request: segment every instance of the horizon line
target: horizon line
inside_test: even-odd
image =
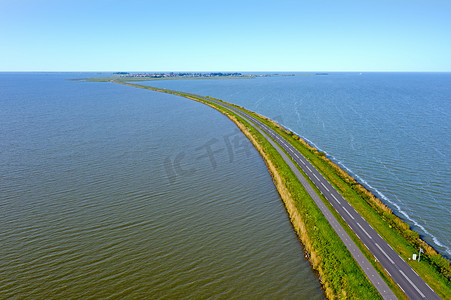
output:
[[[229,71],[222,70],[206,71],[189,71],[185,70],[179,71],[168,70],[160,71],[162,70],[152,71],[129,71],[117,70],[113,71],[109,70],[85,71],[77,70],[63,71],[59,71],[51,70],[53,71],[37,70],[26,70],[14,71],[0,70],[0,73],[115,73],[119,72],[138,73],[181,73],[185,72],[194,73],[204,73],[225,72],[229,73],[233,72],[248,73],[451,73],[451,69],[450,71],[404,71],[400,70],[394,71],[358,71],[325,71],[321,70],[313,71],[276,71],[278,70],[270,71],[235,71],[237,70]]]

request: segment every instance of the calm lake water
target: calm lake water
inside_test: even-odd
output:
[[[55,298],[110,298],[185,299],[216,298],[324,299],[318,280],[303,256],[302,246],[294,234],[283,206],[262,159],[250,143],[227,118],[209,107],[182,98],[114,84],[64,81],[65,78],[85,78],[93,74],[54,74],[0,73],[0,298],[50,299]]]
[[[451,259],[451,155],[451,73],[346,73],[332,73],[326,76],[271,77],[266,78],[227,80],[191,80],[153,81],[145,84],[216,97],[240,105],[274,119],[303,137],[348,171],[358,180],[371,190],[417,231],[434,247]]]

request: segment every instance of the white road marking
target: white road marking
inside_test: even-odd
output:
[[[340,204],[342,203],[332,194],[332,197]]]
[[[362,226],[357,222],[357,224],[364,232],[371,240],[372,238]]]
[[[430,290],[434,292],[434,291],[425,281],[425,283],[429,288]]]
[[[349,213],[345,207],[342,207],[351,218],[354,219],[354,217]]]
[[[416,286],[404,273],[402,270],[399,270],[399,271],[409,282],[416,290],[424,299],[425,297],[425,296]]]
[[[392,264],[394,264],[393,260],[389,257],[377,243],[374,244],[379,248],[379,249],[389,260]]]
[[[404,293],[405,295],[405,292],[403,288],[397,283],[397,284],[399,287]]]

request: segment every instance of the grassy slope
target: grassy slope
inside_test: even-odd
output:
[[[270,124],[305,156],[314,164],[317,168],[352,205],[373,227],[430,286],[443,298],[448,298],[451,293],[451,285],[450,281],[451,269],[449,261],[436,252],[433,248],[421,239],[418,234],[410,229],[409,225],[396,216],[391,210],[352,177],[327,158],[324,154],[319,152],[308,144],[303,140],[278,125],[266,120]],[[414,253],[418,253],[419,246],[425,250],[425,254],[420,262],[407,260]],[[379,271],[382,274],[386,273],[381,266]],[[360,248],[365,249],[362,244]]]
[[[430,286],[437,292],[439,296],[445,299],[449,298],[451,294],[451,267],[449,261],[419,237],[418,233],[410,229],[409,225],[396,216],[386,205],[360,184],[352,177],[331,161],[322,153],[291,132],[283,128],[278,124],[269,119],[254,113],[255,116],[275,130],[294,146],[315,165],[315,166],[325,177],[352,205],[373,227]],[[383,268],[378,264],[374,264],[377,268],[378,272],[382,275],[391,288],[399,289],[390,278]],[[407,260],[414,253],[418,253],[419,246],[425,250],[424,258],[420,262]],[[367,256],[373,262],[372,257],[367,250],[350,229],[348,231],[356,242],[358,240],[359,247]],[[344,222],[340,222],[346,227],[349,228]]]
[[[307,256],[318,273],[326,293],[330,297],[374,297],[375,289],[369,283],[345,247],[338,238],[317,207],[279,155],[261,135],[247,124],[242,118],[230,112],[226,112],[220,107],[214,107],[232,118],[242,130],[251,140],[264,158],[273,177],[275,183],[289,213],[293,226],[304,244]],[[382,202],[326,157],[301,139],[272,121],[249,111],[245,110],[261,120],[281,134],[315,165],[318,169],[376,230],[426,281],[444,300],[451,295],[451,287],[450,280],[451,268],[449,262],[439,254],[431,247],[419,238],[418,233],[410,230],[409,226],[392,213]],[[354,234],[347,228],[353,238],[389,285],[399,297],[404,298],[403,294],[381,266],[373,260],[371,255]],[[133,84],[128,85],[182,96],[214,106],[210,103],[181,92],[171,91]],[[408,261],[407,257],[416,252],[420,245],[426,251],[421,262]]]
[[[274,122],[261,116],[258,116],[260,120],[264,121],[270,126],[283,136],[314,164],[317,168],[352,205],[401,256],[442,298],[447,299],[451,293],[451,284],[450,280],[451,268],[448,260],[443,257],[419,237],[418,233],[411,230],[408,224],[404,222],[399,218],[384,204],[353,178],[325,156],[303,140]],[[420,262],[407,260],[414,253],[418,253],[419,246],[425,250],[425,254]],[[378,270],[383,277],[391,286],[389,277],[383,268],[379,265]],[[359,242],[361,250],[369,254],[365,247]],[[358,239],[353,233],[352,235],[357,241]]]

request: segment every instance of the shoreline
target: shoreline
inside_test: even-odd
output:
[[[280,174],[280,170],[274,164],[264,151],[264,147],[257,140],[256,136],[249,132],[248,128],[240,121],[236,117],[212,104],[207,102],[205,98],[210,98],[192,94],[177,91],[173,91],[124,82],[110,81],[110,82],[172,94],[184,97],[208,105],[224,114],[236,124],[245,135],[249,138],[261,155],[266,164],[278,191],[290,217],[290,220],[303,245],[305,251],[305,255],[309,260],[313,267],[317,272],[326,295],[330,298],[343,296],[339,292],[347,292],[346,288],[340,289],[336,285],[334,289],[329,282],[334,280],[336,276],[325,274],[325,271],[320,268],[324,258],[320,253],[323,246],[312,247],[307,225],[305,223],[306,216],[299,216],[299,208],[296,208],[295,202],[289,192],[286,185],[289,180]],[[398,231],[407,233],[413,243],[420,245],[426,249],[426,256],[433,258],[443,267],[442,273],[446,278],[446,274],[449,274],[449,266],[441,260],[437,258],[438,253],[409,228],[409,226],[397,217],[385,204],[351,176],[328,158],[321,152],[292,132],[288,130],[271,120],[252,112],[245,111],[269,123],[287,136],[291,136],[292,140],[300,144],[315,156],[326,164],[345,182],[353,188],[367,203],[377,213],[381,214],[384,218],[390,229],[393,227]],[[390,287],[395,290],[397,296],[403,298],[396,285],[389,283]],[[341,182],[337,182],[337,178],[333,178],[331,182],[340,187]],[[218,99],[211,98],[212,99],[237,107],[237,106]],[[446,283],[444,289],[445,294],[441,293],[442,297],[446,294]],[[383,274],[384,271],[379,268],[378,271]],[[396,250],[402,255],[403,251]],[[390,282],[385,275],[384,279]],[[421,269],[418,273],[424,273]],[[429,284],[433,279],[429,278]],[[362,215],[367,216],[364,212]]]
[[[431,243],[425,240],[425,237],[431,239],[438,247],[447,247],[441,243],[436,236],[432,234],[425,228],[414,219],[407,214],[407,212],[403,211],[401,207],[397,204],[391,200],[376,188],[371,185],[363,178],[357,174],[351,169],[342,163],[342,162],[332,155],[322,150],[314,143],[304,136],[301,135],[297,132],[288,127],[279,124],[284,130],[290,131],[301,138],[305,141],[312,147],[316,149],[320,152],[324,152],[326,156],[331,162],[335,164],[345,172],[355,181],[365,187],[371,194],[375,195],[377,199],[382,199],[381,201],[389,208],[396,217],[401,219],[404,223],[410,222],[414,224],[408,226],[414,226],[420,228],[426,235],[419,234],[420,238],[424,241],[438,253],[449,261],[451,262],[451,253],[448,249],[441,252],[434,247]],[[390,207],[391,205],[394,209]]]

